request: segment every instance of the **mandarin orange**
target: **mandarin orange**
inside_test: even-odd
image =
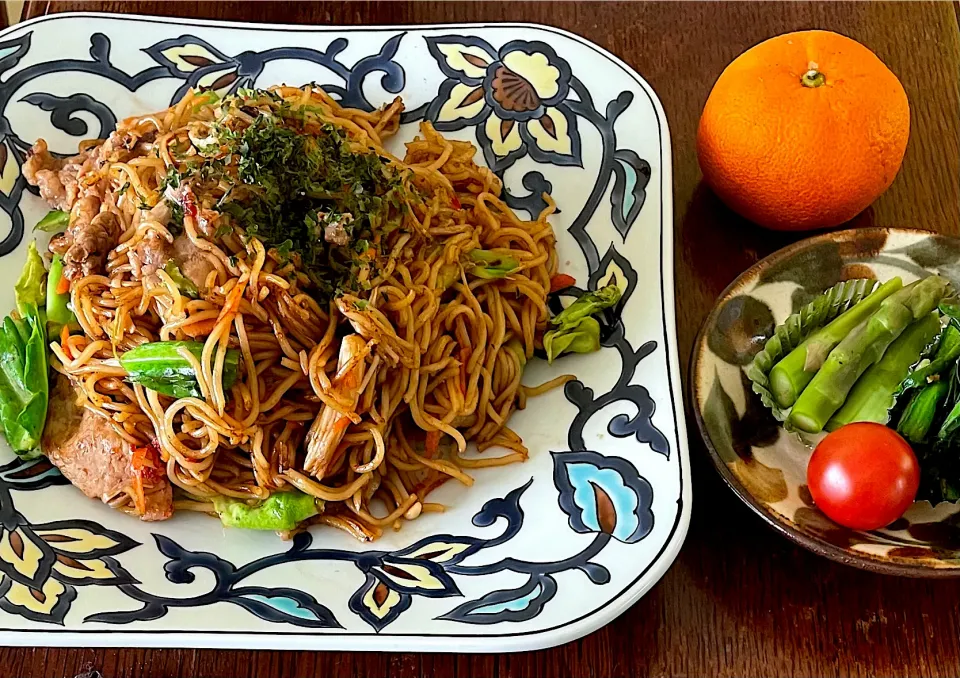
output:
[[[698,128],[697,152],[705,181],[732,210],[763,226],[780,230],[800,230],[833,227],[856,216],[890,186],[899,170],[908,141],[910,118],[907,96],[899,80],[876,55],[860,43],[836,33],[816,30],[784,34],[759,44],[743,53],[722,72],[707,101]]]

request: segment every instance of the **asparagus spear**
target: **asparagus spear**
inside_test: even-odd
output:
[[[896,391],[912,365],[919,361],[924,351],[936,338],[940,330],[939,314],[934,311],[908,327],[887,349],[880,360],[866,370],[856,382],[843,404],[827,423],[826,430],[834,430],[848,423],[868,421],[884,424],[889,420],[889,410],[894,405]]]
[[[902,280],[898,276],[883,284],[867,297],[825,326],[812,334],[772,368],[769,375],[772,393],[781,409],[791,407],[819,369],[829,353],[850,331],[875,312],[883,301],[902,287]]]
[[[854,384],[867,368],[879,360],[888,347],[911,323],[932,312],[946,292],[948,281],[940,276],[931,276],[903,288],[884,300],[877,311],[850,332],[830,353],[824,364],[798,398],[788,418],[788,426],[810,433],[819,433],[829,418],[840,408]]]
[[[910,442],[916,444],[924,441],[934,421],[937,411],[948,395],[950,385],[944,381],[937,381],[921,389],[913,394],[898,423],[897,430],[902,436]]]

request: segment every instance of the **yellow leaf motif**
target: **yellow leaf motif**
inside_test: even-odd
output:
[[[484,131],[492,143],[492,149],[497,156],[503,157],[520,148],[523,142],[519,132],[519,126],[512,121],[503,120],[494,114],[490,114],[484,126]]]
[[[14,567],[17,572],[32,579],[37,575],[37,571],[44,555],[43,551],[32,541],[30,537],[19,529],[12,532],[6,530],[0,538],[0,558]]]
[[[103,550],[110,549],[118,545],[117,541],[104,534],[99,534],[83,528],[73,527],[65,527],[45,530],[38,527],[33,529],[37,535],[46,542],[56,551],[63,553],[75,554],[79,556]]]
[[[538,120],[530,120],[527,124],[527,129],[539,147],[544,150],[564,155],[573,155],[573,143],[569,134],[569,125],[566,117],[558,108],[547,107],[543,117]]]
[[[114,574],[103,561],[97,559],[91,560],[77,560],[59,554],[53,566],[54,570],[74,582],[79,583],[86,579],[103,581],[117,578]]]
[[[160,53],[172,62],[179,71],[189,73],[203,67],[224,62],[204,46],[193,43],[184,45],[174,45],[164,50]]]
[[[382,565],[380,569],[388,578],[405,587],[420,588],[430,590],[441,590],[445,588],[443,583],[431,574],[428,568],[420,565],[393,562]]]
[[[232,84],[236,81],[238,77],[235,71],[235,67],[232,66],[221,70],[216,70],[201,77],[197,84],[201,87],[210,89],[222,96],[227,94]]]
[[[439,542],[431,542],[412,553],[404,556],[405,558],[417,559],[417,558],[429,560],[433,562],[440,563],[448,562],[461,553],[469,549],[471,544]]]
[[[379,619],[383,619],[390,611],[394,607],[399,603],[401,599],[399,594],[385,585],[381,582],[375,581],[374,585],[370,587],[364,595],[362,600],[364,605]]]
[[[628,286],[628,280],[622,269],[618,265],[612,257],[608,264],[605,272],[602,278],[597,283],[596,290],[611,284],[616,284],[619,288],[622,295],[626,294]]]
[[[436,44],[443,57],[449,67],[471,78],[482,78],[486,73],[486,68],[492,61],[491,57],[480,47],[464,45],[454,43]]]
[[[9,589],[4,596],[10,603],[41,615],[50,615],[62,594],[66,591],[66,587],[61,583],[53,579],[47,579],[40,590],[33,589],[17,582],[12,581]]]
[[[453,86],[447,99],[442,106],[437,117],[439,122],[448,122],[463,118],[471,118],[479,114],[483,109],[485,104],[483,90],[481,86],[472,86],[458,83]]]

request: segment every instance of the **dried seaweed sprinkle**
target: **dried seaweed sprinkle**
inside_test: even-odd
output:
[[[357,276],[357,248],[346,245],[364,242],[363,254],[372,246],[378,255],[382,235],[403,227],[405,202],[413,189],[405,185],[403,173],[383,157],[351,142],[337,127],[323,121],[318,107],[296,106],[282,101],[270,92],[246,90],[223,101],[207,138],[216,141],[197,147],[202,163],[185,162],[170,168],[165,185],[176,188],[185,183],[208,186],[230,186],[214,208],[224,216],[220,223],[239,226],[248,236],[255,236],[284,257],[297,253],[320,298],[363,287]]]

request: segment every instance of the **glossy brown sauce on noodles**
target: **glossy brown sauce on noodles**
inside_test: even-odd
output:
[[[477,149],[470,143],[446,140],[425,122],[401,161],[382,146],[399,129],[400,101],[371,113],[343,108],[319,88],[279,87],[244,109],[248,115],[278,107],[299,112],[298,130],[332,124],[356,153],[377,153],[404,190],[402,204],[391,214],[399,226],[377,236],[371,260],[353,271],[356,283],[327,298],[318,293],[301,257],[286,255],[236,224],[227,232],[219,227],[220,207],[231,190],[230,181],[196,183],[182,216],[182,231],[207,273],[196,299],[190,297],[162,267],[145,275],[144,239],[172,243],[175,229],[156,218],[172,167],[203,160],[198,139],[209,137],[212,121],[223,119],[223,102],[192,92],[169,110],[121,121],[118,132],[149,140],[144,154],[104,166],[98,176],[102,202],[122,223],[122,236],[107,257],[104,271],[74,279],[69,294],[82,331],[52,338],[57,370],[70,377],[85,399],[84,406],[102,416],[132,447],[155,446],[160,469],[178,491],[175,508],[211,512],[217,495],[254,500],[294,487],[323,501],[323,511],[310,521],[336,526],[362,539],[375,539],[384,529],[444,507],[429,501],[430,492],[449,480],[472,485],[469,469],[524,461],[529,451],[508,425],[510,416],[531,395],[571,379],[563,376],[537,389],[524,389],[520,378],[548,322],[546,297],[558,263],[548,209],[534,221],[520,220],[501,199],[501,180],[472,160]],[[202,396],[174,399],[128,381],[117,357],[142,343],[169,340],[203,341],[200,358],[190,355]],[[494,279],[472,275],[470,252],[483,249],[508,257],[518,264],[508,275]],[[140,514],[149,482],[113,498],[113,506]],[[238,378],[227,390],[223,385],[224,359],[229,348],[240,352]],[[465,457],[468,441],[489,454]]]

